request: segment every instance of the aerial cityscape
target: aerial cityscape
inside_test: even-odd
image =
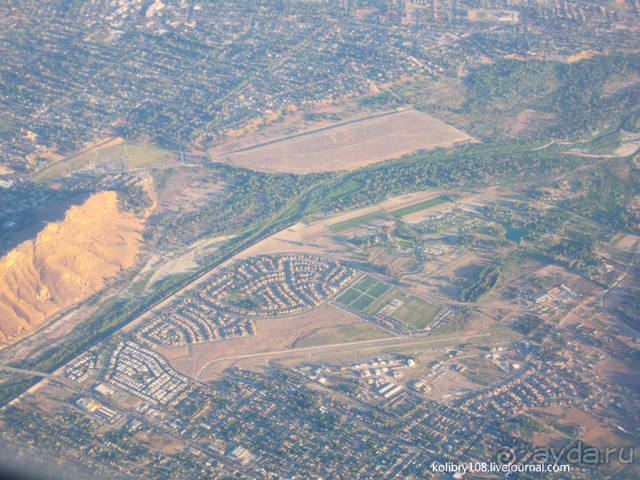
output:
[[[322,480],[499,479],[634,480],[640,478],[640,241],[640,0],[7,0],[0,3],[0,387],[0,475],[17,479],[119,479]]]

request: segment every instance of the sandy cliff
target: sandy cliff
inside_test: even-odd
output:
[[[70,306],[101,288],[106,280],[132,264],[141,242],[142,221],[130,213],[122,212],[118,209],[117,194],[111,191],[94,194],[83,205],[70,207],[62,221],[47,225],[34,240],[25,241],[0,259],[0,342],[7,342],[27,333],[59,311]]]

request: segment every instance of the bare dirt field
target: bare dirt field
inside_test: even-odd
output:
[[[580,431],[578,438],[584,442],[597,448],[604,449],[608,447],[618,447],[626,445],[626,441],[611,425],[607,425],[585,411],[575,407],[555,406],[537,409],[533,411],[546,423],[553,425],[573,425],[580,426]]]
[[[297,348],[344,343],[353,341],[374,339],[389,335],[379,328],[329,304],[304,314],[280,318],[256,319],[256,334],[250,337],[233,338],[222,341],[193,345],[190,349],[182,348],[156,347],[157,351],[166,357],[177,371],[193,377],[202,372],[202,378],[209,378],[243,358],[238,357]],[[264,364],[265,358],[257,356],[246,358],[253,363]],[[206,364],[211,365],[201,372]]]
[[[467,134],[428,115],[414,110],[388,112],[343,122],[330,126],[280,138],[232,151],[225,152],[220,150],[211,151],[212,156],[225,156],[232,164],[261,171],[303,173],[354,169],[422,149],[427,150],[439,147],[446,147],[471,140]]]
[[[640,237],[636,235],[626,234],[615,244],[615,248],[625,252],[632,252],[635,247],[640,243]]]

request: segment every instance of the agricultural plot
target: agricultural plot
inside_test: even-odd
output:
[[[384,216],[384,212],[381,210],[369,213],[350,219],[329,226],[330,230],[335,233],[339,233],[341,232],[368,222],[369,221],[380,218]]]
[[[442,195],[437,197],[402,208],[389,212],[393,217],[397,218],[401,218],[406,215],[429,208],[435,206],[451,201],[451,200],[447,195]]]
[[[395,218],[400,218],[413,213],[451,201],[450,197],[446,195],[442,195],[418,203],[387,212],[383,210],[379,210],[365,214],[346,220],[330,225],[329,228],[335,234],[380,218],[384,218],[388,214]]]
[[[334,125],[273,140],[227,153],[226,157],[235,165],[258,170],[276,172],[306,173],[325,171],[350,170],[420,150],[428,150],[438,147],[448,147],[472,139],[467,134],[428,115],[414,110],[394,111],[339,123]]]

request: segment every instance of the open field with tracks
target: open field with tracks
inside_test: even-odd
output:
[[[343,122],[333,125],[264,142],[251,146],[228,152],[212,152],[213,157],[223,155],[234,165],[263,171],[278,172],[305,173],[342,170],[350,170],[420,150],[428,150],[438,147],[446,147],[471,140],[470,136],[430,116],[414,110],[404,110],[391,112]]]

